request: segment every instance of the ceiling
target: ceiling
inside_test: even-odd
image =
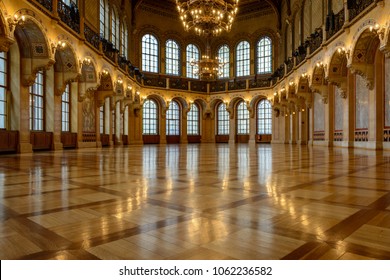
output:
[[[280,16],[281,2],[284,0],[240,0],[238,8],[237,20],[251,16],[255,14],[266,14],[275,13],[279,18]],[[132,0],[133,10],[135,16],[138,9],[146,9],[150,11],[154,11],[167,16],[177,16],[176,1],[174,0],[162,0],[158,1],[152,0]],[[291,0],[286,0],[289,2]]]

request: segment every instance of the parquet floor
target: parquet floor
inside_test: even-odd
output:
[[[0,259],[390,259],[390,152],[343,149],[313,148],[284,145],[262,145],[188,144],[190,145],[136,146],[96,149],[70,150],[18,155],[0,155]]]

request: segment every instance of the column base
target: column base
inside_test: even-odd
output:
[[[53,143],[53,150],[57,151],[58,150],[63,150],[63,144],[59,142],[55,143]]]
[[[18,153],[31,153],[33,152],[32,145],[33,144],[27,143],[19,143],[18,148]]]

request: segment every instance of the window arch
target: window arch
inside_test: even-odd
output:
[[[200,135],[199,116],[200,111],[198,106],[194,103],[190,105],[190,110],[187,115],[187,134],[190,135]]]
[[[267,99],[263,99],[258,103],[257,108],[257,134],[261,135],[268,134],[272,134],[272,108],[271,104]]]
[[[148,72],[158,73],[158,63],[159,57],[158,52],[158,43],[157,38],[150,34],[145,34],[142,38],[142,70]]]
[[[116,10],[113,6],[113,8],[111,12],[111,41],[115,49],[119,50],[120,44],[120,36],[119,31],[120,23],[119,18],[117,14]]]
[[[121,51],[121,55],[126,58],[127,58],[128,54],[128,31],[127,27],[126,22],[124,19],[121,25],[121,48],[120,46]]]
[[[70,96],[71,92],[70,88],[70,84],[68,83],[66,86],[64,91],[61,97],[61,131],[64,132],[70,132],[70,116],[71,100]]]
[[[263,74],[272,73],[272,40],[268,37],[266,36],[261,38],[258,42],[257,47],[257,73],[259,74]]]
[[[100,35],[101,37],[106,39],[109,38],[109,9],[108,0],[100,0],[100,12],[99,16],[100,20]]]
[[[7,70],[8,66],[7,53],[3,52],[0,52],[0,129],[7,129],[8,118],[7,117],[7,87],[8,75]]]
[[[220,78],[229,78],[230,62],[230,50],[228,46],[226,45],[222,45],[218,50],[218,57],[220,58],[220,62],[221,62],[225,63],[222,69],[221,73]]]
[[[251,75],[250,74],[250,46],[249,42],[245,41],[241,41],[237,46],[236,51],[236,74],[238,77]]]
[[[171,101],[168,109],[166,113],[166,135],[180,135],[180,109],[179,105],[175,100]]]
[[[44,131],[45,107],[44,91],[45,93],[44,77],[45,75],[43,71],[38,71],[36,75],[35,81],[33,85],[29,87],[30,97],[30,130],[39,131]]]
[[[199,76],[197,72],[198,69],[196,65],[191,65],[191,61],[199,61],[200,53],[199,54],[199,49],[193,44],[189,44],[186,49],[186,73],[188,78],[199,78]]]
[[[229,114],[226,109],[226,105],[224,103],[220,103],[217,108],[217,135],[229,135]]]
[[[146,135],[158,135],[158,108],[157,104],[154,100],[150,99],[146,99],[143,105],[143,134]]]
[[[237,106],[237,134],[240,135],[245,135],[249,134],[249,112],[247,109],[246,103],[244,101],[240,101]]]
[[[167,40],[166,43],[166,74],[171,75],[177,75],[177,77],[180,73],[180,66],[179,68],[180,62],[180,53],[179,46],[176,41],[172,40]]]

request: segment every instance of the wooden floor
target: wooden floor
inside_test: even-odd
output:
[[[143,146],[74,150],[17,155],[0,155],[0,259],[390,259],[390,152],[378,152],[365,150],[316,148],[282,145],[266,145],[188,144],[190,145]]]

